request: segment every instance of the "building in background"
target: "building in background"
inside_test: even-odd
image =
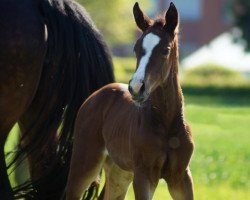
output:
[[[234,31],[228,32],[223,33],[217,37],[207,44],[203,46],[182,60],[181,65],[184,70],[189,70],[187,69],[203,66],[206,64],[215,64],[219,66],[225,67],[234,71],[241,73],[245,78],[250,79],[250,53],[246,53],[244,49],[245,49],[244,41],[240,40],[242,39],[235,40],[238,31],[235,29]]]
[[[180,36],[181,54],[183,58],[209,42],[214,38],[224,32],[229,30],[232,26],[233,19],[231,5],[232,7],[232,0],[150,0],[153,1],[155,15],[165,12],[169,5],[171,1],[175,4],[179,12],[180,16]]]

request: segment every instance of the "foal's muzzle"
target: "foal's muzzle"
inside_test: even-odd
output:
[[[133,100],[139,102],[143,102],[145,99],[145,85],[144,81],[131,82],[133,81],[131,79],[129,82],[128,89],[130,93],[132,96]]]

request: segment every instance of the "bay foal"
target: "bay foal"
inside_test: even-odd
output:
[[[103,166],[105,170],[106,180],[104,189],[100,198],[108,200],[119,200],[124,199],[129,185],[132,181],[136,200],[148,200],[152,198],[159,179],[163,178],[167,183],[172,198],[176,200],[193,200],[193,190],[191,174],[189,170],[189,164],[193,149],[193,143],[190,128],[184,119],[183,106],[183,98],[178,78],[178,40],[177,36],[178,22],[178,13],[175,6],[171,3],[164,19],[152,20],[144,14],[136,3],[133,10],[136,23],[143,33],[136,43],[134,48],[137,59],[137,67],[127,89],[127,85],[116,83],[110,84],[97,91],[86,100],[79,111],[75,126],[73,153],[66,192],[67,200],[80,199],[83,193],[97,176]]]

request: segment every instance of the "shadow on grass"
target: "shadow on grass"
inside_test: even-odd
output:
[[[250,86],[248,87],[216,87],[211,86],[207,87],[187,86],[182,86],[182,87],[185,98],[186,105],[187,104],[195,104],[207,106],[221,106],[238,107],[245,106],[250,107]]]

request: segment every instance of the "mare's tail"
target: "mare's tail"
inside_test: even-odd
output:
[[[46,171],[37,179],[14,188],[16,198],[37,199],[60,199],[65,187],[67,179],[71,151],[73,127],[77,112],[84,99],[89,96],[90,93],[104,85],[114,81],[113,69],[110,54],[100,34],[84,9],[78,4],[69,0],[39,0],[42,16],[47,27],[48,35],[48,48],[46,57],[44,63],[42,75],[38,91],[32,105],[39,107],[39,112],[31,120],[31,124],[24,136],[29,135],[30,140],[27,145],[23,146],[14,161],[17,162],[23,153],[37,153],[42,155],[42,151],[50,153],[47,146],[49,140],[54,140],[58,135],[56,152],[46,164]]]

